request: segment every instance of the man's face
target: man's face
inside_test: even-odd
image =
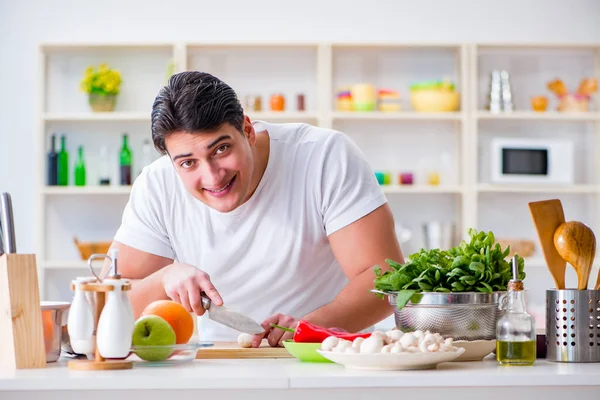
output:
[[[210,207],[221,212],[229,212],[237,208],[250,197],[252,188],[252,178],[255,165],[253,153],[253,148],[255,144],[255,132],[250,122],[247,118],[244,122],[242,134],[230,124],[223,124],[216,132],[200,132],[193,134],[182,132],[177,132],[170,135],[165,139],[165,144],[174,166],[188,191],[196,198]]]

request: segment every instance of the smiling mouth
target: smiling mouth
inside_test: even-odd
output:
[[[226,185],[221,188],[217,189],[210,189],[206,188],[202,189],[212,193],[220,193],[226,190],[231,186],[234,181],[236,177],[235,175]]]

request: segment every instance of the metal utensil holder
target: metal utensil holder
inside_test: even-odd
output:
[[[566,289],[562,290],[550,289],[546,291],[546,341],[547,349],[546,360],[560,362],[600,362],[600,290],[586,290]]]

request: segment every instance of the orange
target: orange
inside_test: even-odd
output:
[[[194,323],[192,315],[179,303],[169,300],[158,300],[151,303],[143,310],[142,315],[154,315],[159,316],[166,320],[171,325],[175,332],[177,344],[183,344],[187,343],[193,334],[194,328]]]

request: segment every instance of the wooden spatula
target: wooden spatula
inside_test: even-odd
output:
[[[577,221],[569,221],[560,225],[556,230],[554,236],[554,243],[560,256],[575,268],[578,278],[578,290],[587,290],[591,270],[595,255],[596,245],[596,241],[594,233],[588,226],[581,222]]]
[[[594,290],[600,290],[600,269],[597,276],[597,280],[595,285]]]
[[[554,234],[556,230],[565,220],[562,204],[558,199],[547,200],[529,203],[530,213],[534,223],[547,266],[554,280],[557,289],[565,289],[565,281],[566,261],[559,255],[554,244]]]

